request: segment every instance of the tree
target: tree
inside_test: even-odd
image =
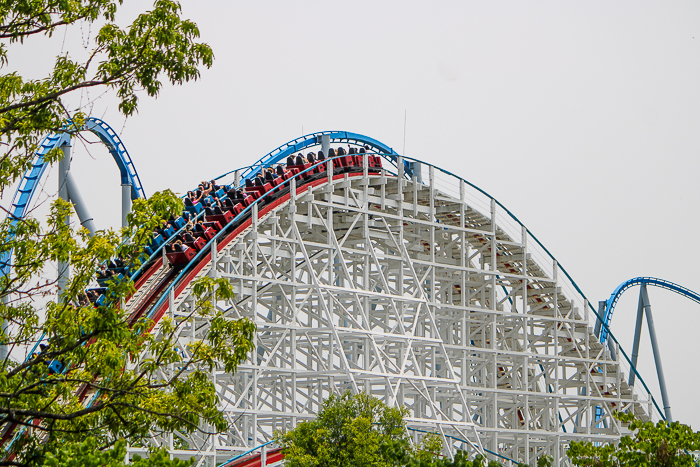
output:
[[[294,430],[278,434],[278,440],[285,448],[285,463],[291,467],[352,466],[385,466],[394,465],[384,455],[388,448],[407,447],[409,441],[403,418],[406,414],[406,409],[390,408],[377,399],[365,394],[352,395],[347,392],[340,396],[332,395],[325,401],[315,420],[300,423]]]
[[[590,442],[571,442],[567,455],[575,465],[600,467],[643,466],[674,467],[690,467],[696,464],[692,452],[700,451],[700,432],[693,432],[689,426],[676,422],[671,423],[662,420],[655,424],[651,421],[643,422],[634,418],[633,414],[616,413],[615,417],[623,423],[627,423],[634,436],[623,436],[617,444],[613,443],[602,445],[596,445]]]
[[[13,241],[16,263],[36,266],[48,260],[69,260],[74,274],[60,299],[47,303],[45,320],[39,320],[39,312],[28,300],[35,291],[21,289],[30,281],[17,282],[17,276],[3,279],[5,290],[12,283],[12,299],[0,308],[3,318],[14,323],[14,331],[3,336],[3,344],[16,347],[35,345],[42,334],[47,347],[23,361],[4,360],[0,374],[0,423],[7,441],[16,437],[11,447],[4,442],[0,465],[42,465],[52,459],[79,458],[76,465],[89,465],[82,453],[92,459],[101,454],[123,460],[123,440],[139,445],[154,432],[173,431],[192,433],[203,421],[219,433],[229,428],[219,410],[215,389],[206,372],[218,363],[231,373],[252,349],[253,323],[246,320],[228,321],[212,306],[212,299],[231,300],[233,296],[230,283],[224,279],[199,278],[193,287],[198,299],[190,314],[209,318],[210,328],[207,340],[189,344],[187,358],[175,350],[174,332],[186,319],[176,323],[164,317],[159,323],[162,339],[148,332],[153,325],[145,316],[131,317],[118,304],[135,291],[131,280],[112,280],[107,291],[105,305],[95,306],[83,298],[98,263],[116,257],[128,258],[140,248],[137,242],[120,244],[123,237],[146,240],[160,220],[181,209],[181,202],[168,192],[135,202],[133,212],[129,214],[129,226],[120,236],[112,232],[98,232],[91,239],[83,229],[77,236],[61,220],[71,207],[61,201],[56,203],[49,221],[50,231],[40,232],[37,221],[28,219],[18,223]],[[174,375],[162,373],[169,365],[178,368]],[[5,220],[1,232],[13,230]]]
[[[183,203],[170,190],[135,202],[126,229],[101,231],[90,237],[85,230],[76,231],[63,221],[73,208],[61,199],[53,203],[45,226],[31,217],[0,222],[0,255],[13,251],[13,274],[0,277],[0,320],[10,326],[0,332],[0,346],[13,350],[36,349],[28,359],[6,358],[0,362],[0,465],[124,465],[125,443],[140,444],[157,431],[192,433],[202,422],[221,432],[229,427],[217,407],[217,392],[205,373],[216,364],[232,373],[251,351],[254,326],[250,321],[228,321],[212,306],[212,300],[233,300],[232,288],[227,281],[201,277],[194,286],[197,301],[191,313],[208,318],[211,327],[207,339],[189,345],[186,356],[175,350],[174,331],[183,321],[161,320],[158,340],[149,331],[154,324],[143,316],[128,316],[119,304],[134,292],[134,284],[127,278],[110,280],[103,305],[95,306],[84,297],[99,264],[112,258],[123,258],[131,270],[141,265],[141,251],[163,219],[183,212]],[[17,181],[32,161],[40,141],[48,132],[67,131],[78,137],[87,116],[83,108],[72,114],[66,110],[65,98],[80,89],[100,87],[112,88],[120,100],[120,110],[127,116],[137,111],[137,92],[141,89],[156,97],[165,79],[177,85],[199,77],[198,66],[211,66],[213,55],[208,45],[196,42],[199,34],[195,23],[181,19],[179,3],[167,0],[156,0],[153,9],[140,15],[126,30],[113,22],[121,0],[52,0],[14,1],[0,0],[0,64],[8,65],[7,44],[24,42],[37,35],[51,35],[63,27],[74,27],[81,22],[100,26],[86,60],[77,62],[67,54],[57,57],[50,76],[33,81],[12,73],[0,75],[0,194]],[[67,287],[56,298],[56,280],[38,281],[39,273],[55,260],[69,263],[72,275]],[[134,465],[181,465],[161,451],[152,452],[149,459],[134,459]],[[51,298],[42,311],[34,304],[39,297]],[[62,154],[57,149],[45,157],[53,164]],[[170,366],[174,374],[159,371]]]
[[[365,394],[352,395],[347,392],[340,396],[332,395],[325,401],[315,420],[303,422],[291,431],[277,433],[277,440],[284,448],[286,466],[295,467],[479,467],[483,467],[487,459],[480,455],[470,459],[465,451],[457,451],[453,459],[441,456],[443,449],[442,437],[434,433],[425,434],[420,446],[412,446],[404,419],[407,414],[406,407],[396,408],[389,407],[377,399]],[[539,467],[548,467],[549,458],[538,463]],[[488,467],[500,467],[500,462],[490,461]]]
[[[65,98],[76,91],[98,87],[106,87],[114,90],[119,99],[119,108],[127,117],[137,111],[138,104],[137,91],[144,90],[148,96],[157,96],[162,86],[163,77],[175,85],[199,78],[199,66],[211,67],[214,52],[205,44],[196,42],[199,32],[196,24],[179,18],[180,6],[173,0],[155,0],[153,9],[138,16],[128,28],[124,29],[114,23],[116,11],[123,0],[35,0],[31,1],[0,0],[0,66],[8,64],[7,45],[29,40],[36,35],[52,35],[63,27],[75,26],[80,22],[91,24],[102,24],[84,61],[74,59],[67,53],[57,57],[51,74],[43,79],[24,79],[16,73],[0,75],[0,142],[3,148],[0,158],[0,194],[20,176],[24,173],[31,162],[41,140],[47,132],[56,131],[78,132],[85,118],[84,112],[69,113],[64,104]],[[46,156],[51,163],[61,156],[58,149]]]

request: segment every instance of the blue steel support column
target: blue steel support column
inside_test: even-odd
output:
[[[633,348],[631,356],[631,362],[633,367],[636,368],[638,359],[642,324],[643,324],[644,302],[642,293],[640,288],[640,291],[635,330]],[[629,381],[628,383],[631,388],[634,384],[636,375],[634,371],[630,371]],[[645,290],[645,284],[641,287]]]
[[[668,422],[672,422],[671,410],[667,392],[665,380],[656,335],[651,309],[646,287],[646,284],[642,284],[640,293],[642,297],[650,335],[658,377],[664,408],[665,417]]]
[[[60,147],[64,155],[59,161],[58,168],[58,186],[59,198],[60,198],[70,203],[70,199],[68,193],[68,172],[70,168],[71,146],[69,141]],[[58,295],[60,299],[61,293],[65,291],[69,279],[70,271],[68,262],[58,261],[58,278],[57,282],[58,286]],[[70,215],[67,215],[65,219],[65,225],[69,226],[70,222]]]

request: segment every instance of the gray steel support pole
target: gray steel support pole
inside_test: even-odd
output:
[[[594,329],[594,334],[598,337],[600,337],[602,323],[601,319],[603,319],[607,304],[607,302],[605,301],[599,301],[598,313],[598,317],[596,317],[596,321]]]
[[[640,288],[640,293],[639,298],[633,345],[631,357],[631,362],[634,369],[636,369],[638,358],[642,324],[643,324],[644,306],[643,296]],[[633,387],[636,377],[635,372],[631,370],[630,372],[628,386]],[[645,289],[645,285],[640,286]]]
[[[330,147],[330,135],[326,134],[325,134],[321,136],[321,149],[325,157],[328,157],[328,155]]]
[[[93,218],[90,214],[78,188],[78,186],[69,170],[66,175],[67,194],[70,201],[74,206],[79,219],[82,226],[88,230],[91,237],[93,237],[96,230]]]
[[[58,188],[59,198],[69,202],[70,200],[68,193],[68,185],[67,178],[70,167],[71,147],[70,142],[61,146],[64,156],[59,160],[58,169]],[[58,296],[65,290],[69,279],[70,271],[68,262],[58,261]],[[67,215],[65,219],[65,224],[70,226],[70,215]]]
[[[671,413],[671,409],[668,397],[665,379],[663,371],[657,339],[653,320],[651,308],[647,292],[646,285],[642,284],[640,293],[643,299],[645,312],[653,351],[662,398],[666,420],[669,422],[673,421]]]
[[[132,204],[131,194],[132,188],[132,183],[122,184],[122,227],[127,227],[127,216],[131,210]]]

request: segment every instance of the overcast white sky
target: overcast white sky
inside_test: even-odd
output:
[[[93,113],[116,128],[135,162],[147,193],[169,188],[182,193],[200,181],[249,164],[276,147],[305,133],[326,130],[347,130],[371,136],[402,152],[406,112],[405,155],[431,162],[474,183],[501,201],[548,247],[592,301],[605,300],[622,281],[642,274],[663,278],[700,291],[698,236],[700,121],[700,3],[687,1],[657,2],[562,1],[498,2],[448,1],[259,2],[183,0],[184,15],[199,24],[203,40],[213,47],[216,60],[198,82],[164,90],[157,100],[142,99],[138,115],[125,122],[109,94],[95,101]],[[650,293],[675,417],[700,429],[700,404],[696,404],[698,338],[700,305],[651,288]],[[91,156],[79,145],[75,150],[74,169],[100,228],[119,223],[119,173],[105,150],[91,148]],[[96,31],[85,29],[36,40],[11,51],[12,66],[26,74],[40,76],[62,48],[79,55],[81,41]],[[632,290],[619,305],[612,329],[629,349],[638,291]],[[639,370],[650,385],[656,387],[652,354],[645,334]],[[126,0],[123,19],[132,16],[148,2]]]

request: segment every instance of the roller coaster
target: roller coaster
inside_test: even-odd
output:
[[[408,408],[407,427],[417,442],[427,431],[441,435],[448,453],[460,448],[500,460],[532,463],[542,455],[552,455],[556,465],[569,465],[564,451],[571,440],[611,441],[628,432],[613,416],[614,411],[629,411],[642,419],[670,418],[670,406],[664,398],[664,413],[637,371],[638,336],[630,359],[610,331],[611,318],[620,294],[634,285],[666,287],[700,302],[698,294],[660,279],[639,278],[623,283],[597,311],[558,261],[520,221],[498,201],[468,181],[425,162],[402,156],[383,143],[356,133],[334,131],[309,134],[278,147],[253,164],[219,175],[205,194],[185,198],[185,213],[157,232],[146,250],[149,259],[135,272],[114,264],[111,273],[129,275],[137,290],[124,305],[130,316],[147,316],[156,323],[151,332],[160,333],[159,320],[166,315],[179,324],[178,344],[184,353],[188,343],[207,334],[209,322],[189,314],[194,302],[192,281],[202,275],[229,279],[236,293],[235,300],[215,303],[228,319],[249,318],[257,324],[253,355],[232,375],[214,367],[210,374],[231,429],[224,433],[164,436],[153,434],[152,445],[166,446],[175,457],[196,457],[199,465],[278,465],[283,455],[271,446],[275,433],[312,418],[331,393],[366,392],[389,404]],[[49,135],[17,190],[11,211],[16,220],[25,215],[45,170],[43,155],[60,146],[66,154],[58,171],[68,190],[60,195],[73,201],[82,224],[91,229],[90,218],[69,172],[69,135]],[[132,199],[145,196],[134,166],[118,136],[105,122],[91,118],[85,128],[100,136],[117,163],[122,177],[124,217]],[[131,446],[129,455],[148,453],[148,446]],[[3,441],[11,440],[13,427],[4,427]],[[105,300],[98,282],[93,300]],[[639,304],[652,318],[648,298]],[[4,274],[9,274],[10,258],[6,257]]]

